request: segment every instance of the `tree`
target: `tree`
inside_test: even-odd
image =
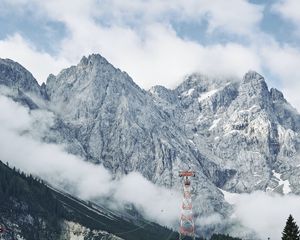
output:
[[[299,228],[293,218],[290,214],[287,220],[286,225],[282,233],[282,240],[300,240],[299,233]]]

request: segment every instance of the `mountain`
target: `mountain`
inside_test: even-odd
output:
[[[255,190],[269,191],[274,190],[286,193],[290,192],[299,193],[299,186],[294,177],[299,175],[299,131],[300,117],[296,110],[288,103],[280,91],[273,88],[269,90],[263,77],[254,71],[248,71],[241,81],[226,79],[213,79],[197,74],[191,75],[179,86],[175,90],[169,91],[167,97],[154,87],[151,92],[160,105],[171,113],[190,139],[201,152],[206,152],[216,164],[224,166],[235,171],[235,175],[224,179],[223,189],[232,192],[251,192]],[[168,101],[171,97],[177,101]]]
[[[41,99],[47,98],[46,97],[45,85],[40,86],[36,80],[29,71],[28,71],[22,66],[16,62],[9,59],[0,59],[0,84],[2,93],[8,94],[8,92],[4,89],[10,89],[9,94],[13,99],[33,109],[39,108],[38,107],[35,102],[41,103]],[[5,88],[2,87],[5,86]]]
[[[32,95],[37,95],[35,96],[40,97],[44,96],[43,88],[39,86],[38,82],[35,80],[31,73],[27,71],[24,67],[17,63],[9,59],[0,59],[1,73],[0,80],[0,84],[15,89],[25,92]]]
[[[72,153],[80,155],[90,162],[101,163],[117,177],[132,171],[138,171],[146,178],[156,183],[164,186],[181,188],[180,178],[176,177],[179,170],[188,168],[199,169],[195,181],[198,182],[196,191],[202,196],[200,201],[196,201],[195,207],[207,214],[212,214],[217,210],[225,216],[230,207],[223,199],[222,193],[215,187],[214,182],[220,182],[223,175],[231,176],[232,172],[217,165],[198,151],[164,109],[156,105],[149,93],[138,87],[128,75],[120,70],[115,68],[100,55],[92,55],[87,58],[83,58],[79,64],[64,70],[57,76],[50,75],[46,84],[46,93],[35,102],[43,88],[37,89],[37,94],[32,97],[32,92],[18,86],[16,88],[37,106],[31,109],[43,108],[52,111],[56,117],[55,123],[43,137],[45,141],[67,145],[67,150]],[[2,75],[2,82],[8,82],[11,77],[8,71],[8,75]],[[35,79],[27,78],[28,85],[35,85]],[[15,93],[14,99],[20,101],[20,93]],[[23,75],[29,75],[23,68]],[[27,106],[31,108],[31,104]]]
[[[168,89],[162,86],[156,86],[146,91],[137,86],[128,74],[116,68],[98,53],[83,58],[79,64],[63,70],[56,76],[50,74],[45,85],[40,86],[28,71],[15,62],[5,59],[0,61],[0,92],[34,111],[38,109],[45,109],[52,112],[55,117],[54,125],[44,131],[43,141],[63,145],[68,152],[78,155],[95,164],[102,164],[113,173],[116,178],[133,171],[138,171],[146,178],[159,185],[180,189],[181,185],[178,170],[190,168],[196,171],[195,186],[195,208],[196,216],[208,216],[216,212],[225,218],[231,214],[232,208],[224,199],[221,189],[231,192],[251,192],[255,190],[274,191],[286,194],[290,192],[299,193],[300,187],[296,179],[300,175],[298,164],[300,115],[285,99],[282,93],[275,89],[269,89],[263,77],[254,71],[250,71],[241,79],[208,77],[200,74],[189,75],[176,89]]]

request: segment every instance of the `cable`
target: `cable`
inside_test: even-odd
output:
[[[131,230],[122,232],[112,233],[113,234],[120,234],[121,235],[122,234],[134,232],[145,227],[146,226],[152,224],[150,223],[151,222],[147,223],[141,226]]]

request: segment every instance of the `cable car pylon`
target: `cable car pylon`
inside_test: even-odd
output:
[[[186,237],[190,237],[194,240],[195,240],[195,227],[193,217],[192,205],[191,190],[191,184],[190,177],[195,177],[195,172],[193,171],[179,171],[179,176],[183,178],[183,198],[181,215],[180,222],[179,236],[179,240],[183,240]]]

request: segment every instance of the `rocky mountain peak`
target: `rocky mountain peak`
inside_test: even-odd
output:
[[[89,84],[92,82],[97,82],[97,84],[105,84],[109,81],[110,82],[118,82],[117,84],[123,83],[127,83],[137,86],[126,72],[124,72],[114,66],[109,62],[105,58],[99,54],[92,54],[87,57],[83,56],[79,63],[75,66],[70,67],[61,71],[57,76],[50,74],[47,81],[48,86],[52,84],[52,82],[57,82],[57,80],[63,81],[60,84],[67,83],[73,86],[78,85],[82,85]]]
[[[185,92],[189,91],[191,92],[192,90],[199,93],[209,91],[213,89],[216,89],[226,85],[227,81],[226,79],[218,77],[211,77],[198,73],[193,73],[195,74],[188,75],[182,83],[175,89],[176,91],[179,95]]]
[[[242,80],[241,85],[243,88],[244,86],[248,87],[261,91],[268,91],[268,87],[266,82],[265,81],[264,77],[262,76],[258,73],[254,71],[248,71],[244,76]]]
[[[177,97],[172,90],[166,88],[166,87],[159,85],[158,85],[151,88],[150,87],[149,93],[155,98],[153,99],[159,100],[163,100],[169,103],[175,103],[177,101]]]
[[[41,90],[39,85],[35,78],[33,77],[31,73],[18,63],[13,61],[14,60],[6,59],[1,59],[0,57],[0,84],[15,89],[22,91],[22,92],[34,94],[38,96],[42,96]]]
[[[249,70],[244,76],[242,82],[244,83],[248,83],[252,81],[264,81],[264,80],[263,76],[256,72],[257,71]]]
[[[62,70],[57,76],[50,74],[47,80],[47,89],[51,89],[56,88],[60,85],[68,84],[73,86],[88,83],[82,80],[91,81],[103,81],[107,80],[107,76],[112,75],[110,76],[116,75],[125,74],[111,64],[103,57],[99,54],[92,54],[87,57],[84,55],[78,64]],[[112,81],[115,78],[111,78]]]
[[[255,104],[259,106],[263,109],[265,108],[269,108],[271,100],[270,101],[270,96],[267,84],[264,79],[261,75],[254,71],[248,71],[244,76],[241,82],[239,89],[240,94],[239,99],[240,97],[239,102],[243,102],[246,107],[250,107]]]
[[[135,84],[128,74],[115,67],[99,54],[93,54],[87,57],[83,57],[78,65],[62,70],[57,76],[51,75],[47,79],[46,90],[51,102],[52,110],[58,113],[63,113],[66,118],[74,120],[78,122],[88,119],[93,119],[99,112],[104,103],[109,101],[117,106],[114,109],[111,104],[108,111],[117,110],[117,109],[121,102],[125,104],[126,101],[136,101],[134,99],[139,98],[138,102],[144,101],[145,93],[139,86]]]
[[[99,54],[90,54],[92,55],[87,56],[89,57],[83,56],[79,64],[79,65],[88,66],[86,65],[101,64],[110,64],[104,57]]]

